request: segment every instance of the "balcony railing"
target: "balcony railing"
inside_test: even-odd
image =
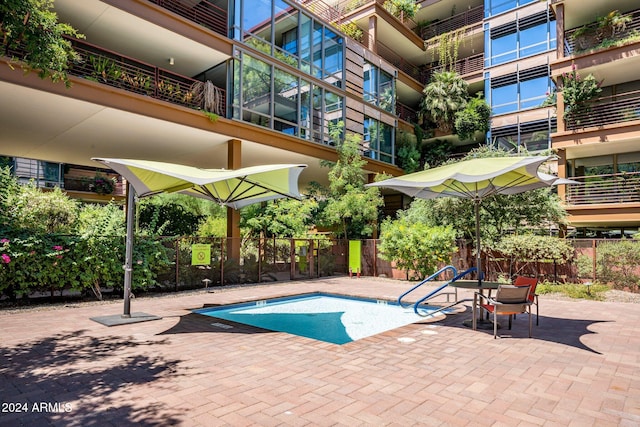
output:
[[[420,30],[420,35],[422,39],[427,40],[440,35],[446,33],[474,24],[481,23],[484,16],[484,6],[481,5],[450,17],[434,23]]]
[[[425,72],[415,65],[406,60],[393,49],[378,41],[377,46],[378,54],[390,63],[395,67],[404,72],[422,84],[426,84],[428,80]]]
[[[461,76],[464,76],[476,72],[482,72],[484,65],[484,54],[480,53],[457,61],[454,65],[454,71]],[[427,76],[428,80],[432,74],[443,70],[446,68],[443,66],[437,66],[429,69]]]
[[[182,17],[199,24],[213,31],[226,37],[228,36],[227,19],[227,11],[214,4],[208,0],[202,0],[195,2],[186,2],[183,0],[148,0]]]
[[[67,73],[104,84],[183,106],[196,109],[200,107],[201,100],[197,97],[194,91],[194,86],[198,81],[166,70],[81,41],[73,40],[74,49],[80,54],[81,60],[73,65]],[[211,111],[213,113],[224,116],[225,112],[225,90],[216,87],[217,105],[217,111]]]
[[[407,122],[416,123],[418,119],[418,113],[414,110],[401,103],[396,103],[396,115],[401,119]]]
[[[640,172],[630,172],[626,173],[622,173],[603,175],[576,177],[570,178],[581,183],[581,185],[571,185],[567,186],[566,200],[569,205],[611,204],[630,203],[636,203],[640,202]]]
[[[589,110],[572,115],[566,120],[566,126],[567,130],[575,130],[581,128],[607,125],[636,120],[640,120],[640,91],[633,91],[595,99],[592,103]]]
[[[593,22],[585,26],[572,29],[565,31],[564,55],[568,56],[591,49],[597,49],[608,38],[620,41],[640,30],[640,9],[628,13],[622,16],[630,16],[632,21],[625,25],[624,29],[617,32],[613,35],[609,36],[600,30],[598,22]]]

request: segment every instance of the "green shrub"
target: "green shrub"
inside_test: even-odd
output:
[[[612,284],[614,288],[623,289],[627,287],[633,290],[637,290],[640,284],[640,242],[633,240],[623,239],[619,241],[604,242],[598,245],[597,250],[597,277],[599,281]]]
[[[411,223],[405,220],[387,220],[382,224],[381,241],[379,248],[381,258],[396,263],[397,268],[405,270],[408,274],[413,273],[418,274],[418,278],[423,278],[434,273],[439,266],[450,263],[452,254],[456,251],[455,240],[455,233],[451,227],[430,227],[423,223]]]

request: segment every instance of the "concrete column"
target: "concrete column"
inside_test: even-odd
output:
[[[557,132],[562,132],[566,131],[566,124],[564,118],[565,106],[563,92],[561,91],[562,87],[558,87],[556,94],[556,106],[557,128]]]
[[[556,4],[556,23],[557,57],[559,59],[564,58],[565,31],[564,12],[564,3]]]
[[[227,236],[228,240],[227,251],[227,257],[239,261],[240,259],[240,245],[241,241],[240,237],[240,212],[228,206],[227,211]],[[241,167],[241,141],[239,140],[233,139],[228,142],[228,154],[227,169],[237,169]]]
[[[367,45],[369,50],[377,54],[377,17],[374,15],[369,17],[368,36],[368,41]]]

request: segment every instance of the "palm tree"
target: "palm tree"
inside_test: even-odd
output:
[[[424,97],[421,102],[421,116],[433,122],[440,131],[447,132],[451,132],[454,128],[455,113],[463,109],[466,105],[469,97],[468,92],[468,84],[455,71],[442,71],[433,74],[430,81],[425,87],[423,91]]]

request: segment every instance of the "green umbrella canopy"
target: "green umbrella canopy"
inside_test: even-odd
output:
[[[176,192],[209,199],[237,209],[250,204],[284,197],[301,198],[298,188],[298,177],[306,165],[292,164],[278,164],[255,166],[233,170],[219,169],[203,169],[184,165],[143,160],[102,158],[93,158],[123,176],[134,188],[138,197],[145,197],[164,192]]]
[[[394,189],[414,197],[427,199],[439,197],[455,197],[479,200],[494,194],[514,194],[552,185],[572,182],[561,180],[555,176],[538,172],[539,166],[551,157],[541,156],[531,156],[529,157],[495,157],[471,159],[374,183],[367,185]]]

